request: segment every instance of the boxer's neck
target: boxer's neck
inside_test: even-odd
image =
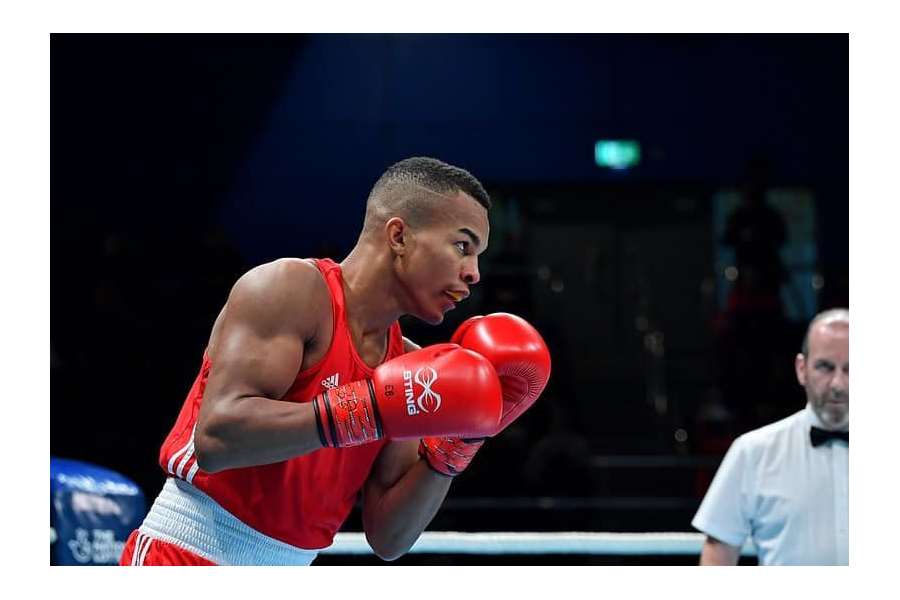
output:
[[[340,264],[344,283],[345,308],[350,326],[360,337],[379,336],[384,334],[387,330],[403,313],[399,300],[394,291],[394,285],[389,262],[383,254],[366,245],[358,244]]]

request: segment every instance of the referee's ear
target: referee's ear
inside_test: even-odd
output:
[[[807,383],[806,378],[806,358],[802,353],[798,353],[795,358],[795,368],[796,376],[798,381],[801,386],[805,387]]]

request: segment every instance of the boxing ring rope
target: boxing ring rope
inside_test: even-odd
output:
[[[427,554],[566,554],[625,555],[699,555],[704,539],[703,534],[670,532],[652,533],[563,532],[484,532],[474,533],[452,532],[424,532],[408,553]],[[363,533],[337,533],[332,546],[320,551],[321,554],[350,555],[368,555],[373,553]],[[756,556],[756,549],[749,541],[743,546],[741,554],[745,556]],[[58,539],[55,530],[50,527],[50,544]]]
[[[412,548],[409,553],[429,554],[581,554],[614,555],[695,555],[699,557],[705,536],[699,533],[667,532],[649,533],[571,532],[424,532]],[[333,545],[321,551],[320,554],[373,554],[363,533],[336,533]],[[741,554],[745,556],[756,556],[755,547],[749,542],[743,546]]]

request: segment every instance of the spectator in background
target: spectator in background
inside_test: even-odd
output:
[[[748,313],[780,318],[782,312],[780,288],[786,278],[779,251],[786,240],[786,226],[780,213],[766,203],[766,192],[769,175],[768,163],[761,158],[751,162],[742,197],[743,203],[729,216],[722,242],[734,248],[737,277],[729,302],[729,310],[741,314]]]
[[[806,389],[807,403],[804,409],[784,419],[740,436],[729,449],[692,523],[694,527],[707,535],[700,558],[700,565],[737,565],[742,545],[749,536],[753,539],[761,565],[788,565],[797,564],[848,565],[849,314],[847,309],[831,309],[818,314],[810,323],[800,352],[795,358],[796,379]]]
[[[742,202],[728,218],[722,244],[734,248],[736,272],[733,287],[727,299],[723,327],[718,333],[717,345],[721,362],[721,384],[723,395],[737,419],[739,427],[749,429],[770,421],[778,414],[778,390],[783,389],[785,382],[778,377],[780,363],[773,364],[772,359],[779,360],[772,349],[781,347],[779,343],[786,339],[787,326],[780,291],[787,276],[779,252],[786,240],[786,226],[781,213],[766,202],[770,167],[765,157],[757,157],[750,162],[742,192]]]

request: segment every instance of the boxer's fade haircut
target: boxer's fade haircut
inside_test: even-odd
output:
[[[846,323],[849,327],[849,310],[844,308],[834,308],[820,312],[813,318],[809,324],[802,342],[801,351],[804,357],[808,358],[809,352],[809,339],[812,329],[818,324],[823,322],[828,323]]]
[[[363,232],[367,233],[379,228],[389,219],[395,216],[403,217],[411,226],[420,226],[431,221],[435,207],[442,201],[441,196],[452,196],[461,191],[470,196],[486,209],[491,209],[491,200],[481,183],[466,170],[429,157],[412,157],[391,165],[374,185],[368,197]]]

